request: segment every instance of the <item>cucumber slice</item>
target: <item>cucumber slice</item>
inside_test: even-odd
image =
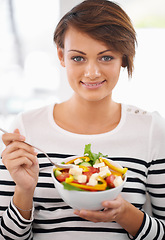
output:
[[[56,177],[62,174],[60,170],[55,170],[54,173],[55,177]]]
[[[79,166],[83,166],[88,167],[93,166],[88,162],[83,162],[79,164]]]

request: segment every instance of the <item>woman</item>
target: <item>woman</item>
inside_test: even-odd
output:
[[[5,166],[1,165],[1,190],[0,195],[1,209],[1,225],[0,229],[1,239],[82,239],[143,239],[148,240],[165,238],[165,188],[164,184],[165,174],[165,121],[156,113],[150,113],[135,107],[114,102],[112,98],[112,92],[118,81],[121,68],[127,68],[129,77],[133,73],[133,60],[135,53],[136,35],[130,20],[126,13],[115,3],[104,0],[88,0],[79,4],[63,17],[57,26],[54,36],[54,40],[57,46],[57,53],[62,66],[66,68],[68,81],[74,92],[73,96],[67,101],[27,112],[19,115],[12,127],[15,133],[4,134],[3,138],[6,148],[2,154],[2,161]],[[24,143],[25,139],[32,144],[37,146],[49,153],[54,160],[73,155],[82,155],[85,144],[91,143],[93,152],[101,152],[128,168],[128,179],[122,193],[113,201],[107,201],[103,202],[104,211],[73,210],[64,203],[54,188],[50,173],[50,165],[42,153],[36,153],[34,149]],[[146,192],[149,192],[152,205],[153,216],[149,216],[143,209],[146,198]]]

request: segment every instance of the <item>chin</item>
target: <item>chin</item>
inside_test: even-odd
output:
[[[103,101],[105,102],[107,99],[109,102],[109,95],[108,97],[106,96],[102,96],[98,95],[100,96],[96,95],[98,96],[88,96],[90,97],[85,96],[87,97],[83,96],[84,100],[88,101],[89,102],[97,103]]]

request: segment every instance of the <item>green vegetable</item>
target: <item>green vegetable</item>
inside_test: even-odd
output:
[[[55,177],[56,177],[62,174],[62,172],[61,171],[56,169],[54,172]]]
[[[88,167],[93,166],[88,162],[83,162],[79,164],[79,166],[83,166]]]
[[[95,162],[95,164],[101,163],[100,162],[100,160],[98,158]]]
[[[90,158],[90,162],[92,165],[92,166],[97,162],[95,161],[99,160],[99,157],[107,157],[107,154],[106,156],[99,152],[98,154],[94,153],[92,153],[91,148],[91,144],[87,144],[86,146],[85,144],[84,155],[89,157]]]
[[[62,183],[64,187],[64,189],[69,190],[80,191],[84,191],[84,190],[77,187],[71,185],[65,182],[62,182]]]

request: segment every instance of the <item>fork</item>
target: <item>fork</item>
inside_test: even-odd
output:
[[[72,168],[75,166],[72,164],[63,164],[61,163],[53,162],[46,152],[35,146],[28,143],[28,142],[25,141],[23,142],[30,146],[36,149],[45,155],[49,161],[50,161],[52,165],[60,168],[64,168],[69,169],[67,168]],[[2,131],[4,133],[9,133],[7,131],[1,128],[0,127],[0,131]]]

